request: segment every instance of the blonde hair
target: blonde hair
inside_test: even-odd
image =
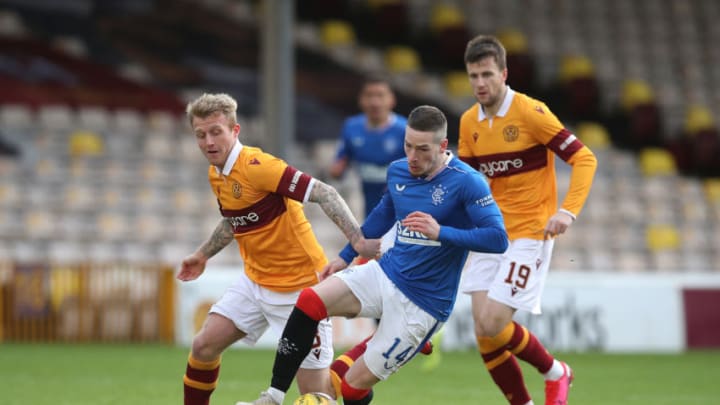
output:
[[[237,107],[237,103],[235,99],[226,93],[210,94],[206,93],[196,99],[188,103],[186,109],[186,113],[191,125],[194,117],[205,118],[215,113],[220,112],[228,119],[230,126],[234,126],[237,122],[236,113]]]

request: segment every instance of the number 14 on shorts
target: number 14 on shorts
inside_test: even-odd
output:
[[[386,351],[381,354],[386,359],[385,364],[385,369],[391,369],[396,368],[402,365],[408,358],[408,356],[412,354],[416,348],[415,346],[409,345],[406,348],[400,347],[401,339],[396,337],[393,342],[390,346]]]

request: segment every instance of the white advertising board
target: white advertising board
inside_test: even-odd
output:
[[[523,311],[516,313],[516,320],[530,329],[550,350],[575,351],[627,352],[677,352],[685,349],[685,323],[681,289],[688,287],[720,288],[720,274],[657,274],[647,273],[641,274],[582,272],[558,272],[549,274],[543,298],[543,314],[535,316]],[[176,343],[188,346],[210,307],[232,283],[241,269],[222,267],[209,267],[198,280],[178,284],[176,308]],[[476,345],[469,296],[460,293],[453,313],[445,326],[442,346],[444,350],[459,350],[474,349]],[[349,347],[373,332],[374,320],[333,318],[335,348]],[[280,331],[268,330],[255,347],[275,348]]]
[[[550,273],[547,281],[542,305],[543,313],[537,316],[521,311],[517,313],[515,319],[530,329],[548,349],[568,351],[637,352],[677,352],[685,349],[685,326],[682,293],[683,287],[720,287],[720,276],[705,274],[636,274],[587,272],[583,273]],[[469,295],[459,294],[454,312],[445,327],[443,345],[446,350],[475,348],[476,344],[473,328]]]

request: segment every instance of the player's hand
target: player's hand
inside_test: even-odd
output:
[[[354,243],[352,245],[354,249],[361,257],[368,258],[374,258],[378,256],[380,252],[381,243],[381,239],[367,239],[363,237],[358,240]]]
[[[571,216],[566,213],[559,211],[552,216],[549,220],[543,232],[544,239],[546,240],[562,234],[567,230],[574,220]]]
[[[319,276],[320,281],[326,280],[325,279],[338,271],[345,269],[348,265],[342,258],[337,258],[325,265],[322,269]]]
[[[196,252],[186,257],[182,262],[181,268],[176,277],[178,279],[182,281],[189,281],[197,279],[200,275],[204,272],[207,259],[202,253]]]
[[[408,228],[408,230],[421,233],[428,237],[431,240],[436,240],[439,238],[440,226],[432,216],[423,212],[416,211],[411,213],[402,220],[401,223],[404,227]]]

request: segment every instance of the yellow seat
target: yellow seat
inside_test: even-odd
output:
[[[671,153],[665,149],[659,148],[644,148],[639,155],[641,173],[646,176],[656,176],[673,175],[677,173],[677,169],[675,161]]]
[[[511,54],[526,53],[528,49],[527,40],[523,33],[516,29],[510,28],[505,28],[507,29],[500,30],[497,35],[498,40],[502,43],[506,50],[507,54]]]
[[[707,200],[712,203],[716,204],[720,204],[720,178],[709,178],[704,181],[704,189]]]
[[[327,20],[321,24],[321,38],[322,42],[325,47],[331,47],[346,46],[355,44],[356,38],[354,30],[350,24],[341,20]]]
[[[575,79],[590,77],[594,77],[595,73],[594,66],[591,60],[585,56],[575,55],[568,55],[562,58],[559,75],[560,80],[565,83],[573,81]]]
[[[443,3],[434,5],[430,21],[430,26],[431,30],[437,33],[446,28],[464,26],[465,24],[465,19],[462,12],[455,6],[448,4],[441,4]]]
[[[466,71],[454,71],[446,74],[444,78],[445,86],[447,94],[453,97],[468,97],[472,96],[472,88],[469,82]]]
[[[686,112],[685,127],[684,127],[687,134],[692,134],[702,130],[710,129],[714,128],[715,124],[712,112],[706,106],[698,104],[693,105],[689,106]]]
[[[96,133],[89,131],[77,131],[70,135],[69,146],[69,152],[71,156],[97,156],[103,154],[104,150],[104,144],[102,138]]]
[[[653,91],[647,83],[641,80],[628,79],[624,82],[621,97],[621,102],[622,106],[625,111],[630,111],[637,106],[653,102],[655,98]]]
[[[652,251],[671,250],[679,249],[680,243],[680,236],[678,231],[674,226],[663,224],[655,224],[647,226],[646,230],[646,240],[647,248]]]
[[[421,69],[420,57],[417,52],[412,48],[405,46],[390,46],[385,52],[385,63],[388,70],[393,73],[418,73]]]
[[[609,135],[605,127],[598,123],[594,122],[581,122],[577,127],[575,134],[583,143],[591,149],[599,150],[606,149],[610,146],[611,143]]]

